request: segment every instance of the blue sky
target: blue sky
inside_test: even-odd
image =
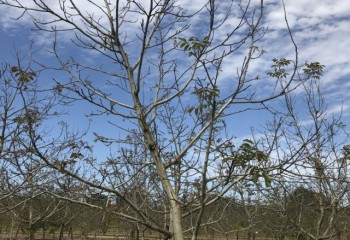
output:
[[[299,49],[299,62],[312,61],[318,61],[326,66],[322,79],[324,96],[328,105],[328,115],[343,113],[343,123],[350,125],[350,15],[350,1],[346,0],[335,1],[329,0],[285,0],[288,21]],[[54,60],[47,52],[52,47],[53,34],[46,32],[32,31],[33,25],[30,19],[26,16],[17,21],[9,19],[21,15],[19,10],[0,5],[0,61],[14,62],[13,54],[17,51],[22,54],[26,54],[32,40],[34,50],[41,49],[36,55],[38,60],[49,64],[54,64]],[[281,2],[276,0],[265,0],[263,25],[269,29],[261,42],[261,46],[267,53],[252,65],[251,74],[263,75],[271,64],[271,59],[283,57],[293,59],[293,48],[286,30],[283,9]],[[258,111],[249,111],[236,116],[230,121],[235,129],[233,135],[244,138],[249,135],[252,127],[259,129],[270,116],[268,112]],[[60,50],[63,56],[67,57],[71,54],[78,57],[83,62],[101,64],[99,56],[90,52],[72,47],[71,38],[75,36],[70,32],[61,32],[58,37]],[[70,114],[64,117],[70,121],[74,129],[85,129],[89,122],[83,117],[91,110],[91,106],[79,104],[70,108]],[[235,56],[232,61],[223,66],[223,74],[228,77],[222,76],[223,85],[230,79],[228,76],[234,74],[243,56]],[[203,4],[203,0],[193,0],[189,1],[180,1],[189,12],[198,10]],[[49,72],[42,75],[42,84],[50,86],[53,78],[65,78],[59,72]],[[92,128],[108,133],[109,129],[99,119],[93,123]],[[201,22],[200,15],[194,22],[193,26],[200,30]],[[232,18],[227,23],[226,27],[235,26],[237,19]],[[264,94],[268,87],[266,84],[262,84],[260,94]],[[84,1],[76,1],[86,12],[92,9],[84,9]],[[46,15],[37,16],[47,21],[50,17]],[[252,1],[252,5],[259,4],[260,1]],[[58,1],[50,1],[56,7]],[[21,1],[31,5],[30,1]],[[272,104],[278,105],[278,101]],[[128,16],[132,19],[132,15]]]

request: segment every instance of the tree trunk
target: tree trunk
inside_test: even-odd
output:
[[[182,219],[181,207],[179,203],[178,198],[172,185],[169,180],[166,170],[158,149],[157,143],[152,135],[152,131],[147,123],[146,119],[143,115],[143,111],[139,99],[136,93],[134,96],[134,101],[137,114],[139,118],[139,125],[143,131],[144,135],[145,142],[148,147],[151,154],[152,159],[156,166],[158,175],[160,179],[165,192],[170,202],[171,208],[171,214],[173,230],[172,235],[172,240],[183,240],[184,238],[183,236]],[[132,86],[132,89],[135,89],[135,86]],[[133,85],[132,80],[130,85]]]
[[[72,240],[74,239],[73,233],[73,229],[71,225],[69,228],[69,232],[70,238]]]
[[[63,240],[64,230],[64,225],[62,222],[60,225],[59,236],[59,240]]]
[[[35,238],[35,232],[32,226],[31,226],[29,230],[29,240],[34,240]]]
[[[46,230],[45,223],[42,228],[42,236],[43,240],[47,239],[46,238]]]
[[[181,207],[179,203],[173,200],[171,200],[172,207],[171,212],[172,210],[172,216],[173,234],[172,239],[175,240],[183,240],[184,238],[183,234],[182,221]]]

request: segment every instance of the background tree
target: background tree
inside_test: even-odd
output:
[[[348,140],[348,134],[345,127],[340,118],[327,113],[325,103],[321,93],[321,81],[317,78],[304,84],[305,96],[302,102],[306,105],[309,118],[300,120],[300,115],[295,106],[301,102],[291,95],[285,97],[285,106],[286,112],[277,116],[275,121],[270,125],[269,132],[271,137],[268,145],[274,148],[274,157],[281,166],[277,171],[278,175],[275,180],[276,193],[269,196],[278,196],[280,205],[279,211],[286,211],[283,215],[289,229],[288,233],[302,238],[321,239],[339,238],[344,231],[343,225],[340,220],[348,205],[348,192],[349,176],[347,164],[344,160],[347,156],[345,151]]]
[[[38,86],[37,77],[37,73],[33,71],[31,67],[32,55],[28,55],[23,57],[16,55],[16,65],[11,65],[7,63],[3,63],[0,75],[0,107],[1,119],[0,126],[1,130],[0,139],[1,188],[0,197],[1,201],[0,206],[0,211],[8,217],[6,225],[11,227],[6,229],[11,235],[15,232],[16,235],[19,229],[26,232],[31,240],[34,238],[34,233],[45,224],[48,218],[59,211],[63,204],[63,201],[44,195],[49,187],[52,191],[53,172],[51,168],[47,168],[33,152],[33,148],[30,137],[30,129],[35,128],[37,132],[37,138],[46,137],[45,131],[42,131],[43,122],[53,117],[58,115],[57,110],[51,111],[57,105],[59,100]]]

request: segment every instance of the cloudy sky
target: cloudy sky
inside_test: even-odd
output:
[[[326,66],[324,74],[322,78],[324,95],[327,103],[329,114],[343,114],[345,124],[350,125],[350,1],[346,0],[335,1],[331,0],[285,0],[288,21],[299,50],[299,63],[317,61]],[[43,61],[50,61],[50,59],[44,52],[52,47],[53,35],[47,32],[31,31],[34,27],[29,16],[25,15],[19,20],[13,20],[21,15],[21,11],[18,9],[0,5],[0,61],[10,62],[14,60],[13,56],[15,52],[26,53],[32,41],[35,49],[42,49],[42,53],[38,55]],[[264,12],[263,25],[268,29],[260,46],[267,52],[262,59],[252,66],[252,71],[259,73],[262,66],[270,66],[265,61],[269,59],[284,57],[294,59],[293,46],[287,33],[282,3],[278,0],[264,0]],[[60,33],[61,48],[75,55],[84,54],[84,62],[92,59],[91,55],[86,55],[86,52],[72,52],[69,40],[74,36],[72,32]],[[242,131],[235,134],[240,135],[249,134],[250,126],[264,124],[256,118],[253,113],[246,113],[241,116],[244,121]],[[180,2],[188,12],[194,11],[203,6],[203,0],[181,0]],[[91,11],[84,0],[74,2],[80,5],[83,11]],[[51,16],[40,14],[34,16],[41,20],[49,20]],[[237,71],[228,64],[224,70],[226,74]],[[47,1],[55,9],[59,8],[58,1]],[[237,19],[232,18],[226,27],[235,26]],[[231,4],[230,0],[221,0],[219,4]],[[23,0],[22,3],[33,6],[32,1]],[[260,1],[252,0],[252,5],[258,5]],[[201,19],[197,18],[197,25],[200,26]],[[65,27],[59,23],[57,27]]]

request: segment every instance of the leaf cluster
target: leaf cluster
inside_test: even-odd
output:
[[[175,39],[175,47],[177,47],[184,50],[184,51],[189,52],[189,56],[195,56],[197,59],[200,56],[205,48],[210,45],[209,37],[207,35],[203,40],[199,40],[197,37],[193,36],[188,39],[182,37],[176,38]]]
[[[192,111],[198,117],[202,115],[211,107],[216,104],[223,104],[223,101],[216,101],[216,99],[219,95],[220,93],[220,89],[216,86],[210,88],[208,87],[203,87],[197,88],[196,86],[192,94],[196,95],[201,101],[200,105],[196,107],[191,107],[187,110],[191,115]]]
[[[223,159],[223,163],[224,162],[232,161],[234,165],[239,166],[243,168],[249,169],[249,174],[251,175],[254,182],[257,182],[260,177],[263,177],[267,187],[271,186],[271,179],[268,174],[268,172],[264,169],[262,169],[258,166],[250,164],[254,161],[257,161],[258,163],[267,162],[269,157],[255,145],[253,141],[249,139],[245,139],[238,149],[230,154],[231,155],[226,154]]]
[[[266,74],[269,76],[274,77],[278,79],[286,78],[288,74],[285,69],[291,62],[292,61],[285,58],[281,58],[279,59],[273,59],[273,65],[271,65],[271,68],[273,68],[273,71]]]
[[[308,77],[309,78],[320,79],[320,76],[321,78],[323,71],[323,67],[324,69],[325,65],[323,65],[318,62],[312,62],[310,63],[306,62],[305,65],[306,66],[303,70],[303,71]]]
[[[39,120],[39,113],[38,109],[34,109],[36,108],[32,109],[27,109],[27,111],[25,113],[14,118],[14,122],[18,123],[19,124],[26,124],[26,123],[30,124],[34,124],[38,122]]]
[[[32,81],[37,75],[35,72],[31,71],[25,71],[20,68],[16,66],[12,66],[14,67],[11,67],[11,71],[17,78],[20,83],[28,83]]]

